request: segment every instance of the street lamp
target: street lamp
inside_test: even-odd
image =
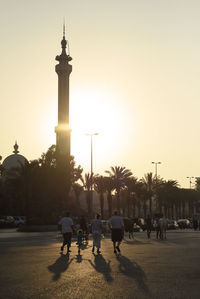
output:
[[[152,164],[155,164],[155,171],[156,183],[155,187],[156,193],[156,210],[158,206],[157,195],[157,165],[162,163],[160,162],[154,162],[153,160]]]
[[[94,133],[92,134],[86,133],[86,136],[90,136],[91,138],[91,177],[93,173],[93,136],[99,135],[99,133]]]
[[[155,164],[155,170],[156,182],[157,184],[157,165],[162,163],[160,162],[152,162],[152,164]]]
[[[192,180],[190,179],[195,178],[193,176],[191,177],[186,177],[189,179],[190,189],[191,189]]]
[[[86,136],[90,136],[91,138],[91,204],[93,201],[93,191],[92,193],[93,189],[93,181],[92,177],[93,173],[93,136],[99,135],[99,133],[94,133],[92,134],[86,133]]]

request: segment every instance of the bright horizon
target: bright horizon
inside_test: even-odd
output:
[[[189,188],[188,176],[199,177],[200,173],[198,159],[200,148],[199,136],[200,128],[199,114],[200,108],[200,37],[199,1],[173,0],[166,1],[146,0],[104,1],[90,0],[73,2],[61,0],[59,4],[49,0],[28,2],[24,0],[16,1],[12,0],[6,1],[0,0],[1,7],[0,16],[1,54],[1,116],[0,120],[1,130],[1,141],[0,154],[4,159],[12,153],[15,140],[17,140],[20,153],[30,160],[39,158],[57,140],[53,129],[57,124],[57,75],[55,71],[55,57],[61,53],[62,23],[65,16],[66,28],[66,37],[69,41],[72,60],[72,72],[70,78],[70,125],[72,129],[71,142],[71,154],[75,156],[75,162],[83,167],[85,172],[90,171],[90,138],[84,134],[98,132],[93,144],[94,172],[105,175],[104,171],[110,169],[110,166],[124,166],[132,171],[134,176],[141,178],[148,172],[155,172],[155,167],[151,162],[162,161],[158,168],[158,174],[165,179],[177,180],[182,188]]]

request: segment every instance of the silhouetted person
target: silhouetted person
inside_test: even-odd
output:
[[[132,220],[130,219],[129,219],[127,228],[128,230],[129,235],[129,239],[131,239],[131,237],[134,238],[133,233],[134,224]]]
[[[108,222],[110,227],[112,231],[111,236],[113,244],[114,249],[114,253],[120,252],[120,248],[119,247],[121,242],[123,238],[123,235],[124,225],[122,217],[119,216],[117,211],[115,211],[114,216],[111,217]],[[117,247],[116,245],[117,242]],[[116,250],[117,248],[117,252]]]
[[[146,221],[147,233],[147,237],[150,238],[152,227],[152,220],[150,216],[151,215],[147,215]]]
[[[160,235],[160,239],[166,239],[166,233],[168,226],[168,222],[164,215],[162,213],[161,216],[159,220],[159,225]]]
[[[96,216],[96,219],[93,219],[92,224],[92,230],[93,242],[93,246],[92,250],[93,254],[96,246],[97,249],[97,253],[99,254],[100,253],[101,241],[102,224],[101,219],[100,221],[100,216],[98,213]]]
[[[83,215],[80,220],[80,224],[79,222],[80,226],[80,228],[83,232],[83,234],[85,238],[86,242],[88,239],[88,230],[86,221]]]
[[[155,218],[155,222],[156,236],[157,240],[160,236],[160,232],[159,221],[160,217],[157,215]]]
[[[66,212],[65,216],[59,221],[59,225],[61,225],[61,231],[63,235],[63,245],[61,247],[61,251],[63,251],[65,245],[67,245],[67,255],[70,251],[70,250],[72,234],[73,221],[72,220],[69,216],[70,216],[70,213],[68,212]]]
[[[80,254],[80,250],[83,243],[82,244],[83,240],[83,232],[80,228],[77,233],[77,240],[78,250],[78,254]]]

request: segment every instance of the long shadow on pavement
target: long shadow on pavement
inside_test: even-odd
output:
[[[94,263],[90,260],[88,260],[89,262],[96,271],[103,274],[105,281],[109,282],[108,283],[112,282],[113,278],[112,279],[111,273],[110,260],[108,260],[108,262],[104,259],[103,255],[99,254],[95,255],[94,256]]]
[[[149,240],[149,242],[137,240],[136,239],[132,240],[129,240],[125,239],[122,241],[128,244],[142,245],[146,244],[144,245],[151,245],[152,244]]]
[[[146,281],[146,277],[145,273],[139,265],[135,262],[133,262],[126,257],[118,254],[117,259],[119,262],[119,271],[123,274],[132,278],[135,280],[139,288],[145,293],[150,296],[151,296],[150,292],[147,285],[146,284],[145,279]]]
[[[56,281],[57,280],[61,277],[61,274],[67,270],[69,266],[73,259],[69,260],[69,255],[67,255],[61,254],[61,255],[55,262],[55,263],[49,266],[48,265],[48,270],[54,273],[52,280]]]

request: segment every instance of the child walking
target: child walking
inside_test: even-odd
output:
[[[82,245],[83,239],[83,232],[80,228],[80,230],[78,230],[77,237],[78,253],[79,254],[80,254],[80,250]]]

